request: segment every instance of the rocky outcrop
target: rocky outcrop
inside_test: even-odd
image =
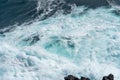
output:
[[[112,74],[107,75],[109,76],[104,76],[102,80],[114,80],[114,75]]]
[[[64,77],[64,80],[80,80],[80,79],[72,75],[68,75],[67,77]]]
[[[81,77],[81,79],[78,78],[72,75],[69,75],[63,79],[66,80],[90,80],[90,79],[85,77]]]
[[[81,77],[81,79],[79,80],[90,80],[90,79],[85,77]]]
[[[85,77],[81,77],[80,79],[72,75],[69,75],[65,77],[64,76],[64,80],[90,80],[90,79]],[[114,75],[112,74],[107,75],[109,76],[103,76],[103,79],[101,80],[114,80]]]

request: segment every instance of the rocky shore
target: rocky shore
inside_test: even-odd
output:
[[[64,76],[64,80],[91,80],[89,78],[85,77],[81,77],[80,79],[72,75],[69,75],[65,77]],[[114,75],[112,74],[107,75],[109,76],[103,76],[102,80],[114,80]]]

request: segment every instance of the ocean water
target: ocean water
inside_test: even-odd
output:
[[[27,18],[19,24],[18,25],[19,21],[23,20],[23,17],[17,18],[11,15],[11,18],[16,18],[16,25],[13,19],[13,23],[5,23],[9,26],[4,26],[1,23],[0,36],[0,80],[64,80],[64,77],[70,74],[80,77],[83,76],[88,77],[92,80],[102,80],[102,77],[111,73],[114,74],[115,80],[120,80],[120,27],[119,4],[119,0],[107,0],[107,2],[103,0],[101,4],[93,1],[92,3],[87,1],[82,3],[82,1],[77,4],[78,0],[74,2],[70,1],[64,1],[62,0],[53,4],[54,0],[48,0],[44,1],[40,0],[39,1],[33,0],[36,2],[35,13],[30,15],[26,15]],[[10,18],[5,18],[1,20],[9,21]],[[36,17],[30,17],[32,16],[36,13]],[[94,4],[99,4],[99,6],[95,6]],[[4,16],[3,13],[0,18]],[[42,8],[44,10],[41,12]],[[10,17],[7,13],[8,17]],[[32,2],[34,1],[29,1]]]

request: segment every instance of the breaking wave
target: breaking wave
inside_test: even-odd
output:
[[[0,67],[0,80],[63,80],[64,76],[69,75],[67,74],[72,74],[78,77],[83,76],[90,77],[91,80],[101,80],[102,76],[106,75],[110,73],[114,74],[116,80],[120,80],[120,61],[119,63],[120,57],[120,16],[115,14],[116,8],[112,7],[106,7],[107,3],[103,0],[104,4],[102,4],[98,7],[93,7],[92,5],[88,5],[87,1],[82,3],[76,4],[77,0],[74,2],[70,1],[56,0],[57,1],[51,0],[45,0],[47,1],[38,0],[36,6],[34,9],[36,14],[38,14],[36,18],[28,18],[30,19],[34,19],[27,22],[21,23],[21,25],[12,25],[0,30]],[[27,13],[23,16],[27,17]],[[22,20],[21,16],[18,20]],[[84,4],[87,5],[89,6],[84,6]],[[1,1],[5,3],[4,0]],[[110,1],[112,0],[107,0]]]

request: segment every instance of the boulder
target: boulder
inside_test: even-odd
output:
[[[72,75],[68,75],[67,77],[64,77],[64,80],[80,80],[80,79]]]
[[[85,77],[81,77],[81,79],[79,80],[90,80],[90,79]]]
[[[107,75],[109,76],[104,76],[102,80],[114,80],[114,75],[112,74]]]

